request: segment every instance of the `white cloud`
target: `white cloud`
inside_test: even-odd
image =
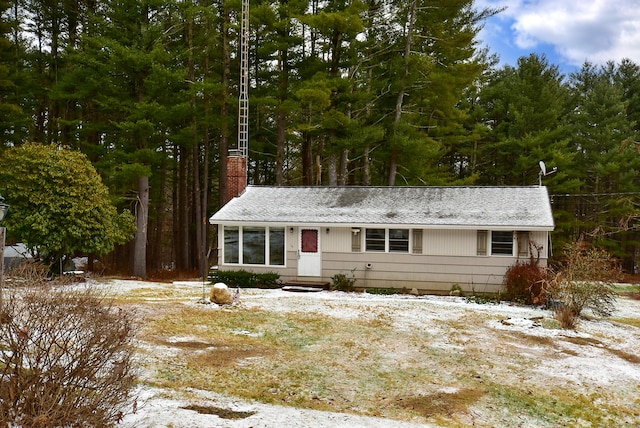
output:
[[[508,27],[504,29],[511,39],[511,43],[522,50],[535,51],[537,47],[547,44],[553,46],[558,54],[569,64],[580,66],[585,60],[598,64],[602,64],[609,60],[619,61],[623,58],[629,58],[636,63],[640,63],[640,0],[480,0],[475,3],[479,7],[489,6],[493,7],[508,6],[506,10],[499,15],[496,22]],[[487,28],[485,34],[497,34],[495,29]]]

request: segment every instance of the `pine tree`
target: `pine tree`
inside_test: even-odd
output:
[[[640,168],[640,156],[635,143],[639,138],[634,121],[628,119],[627,112],[628,102],[625,102],[625,89],[618,79],[618,69],[612,62],[601,68],[586,62],[580,71],[571,75],[570,84],[576,107],[570,117],[573,133],[572,145],[578,154],[574,167],[583,180],[583,184],[579,191],[580,197],[575,205],[575,214],[580,221],[579,233],[591,236],[618,256],[628,256],[627,251],[620,245],[620,241],[629,241],[631,232],[640,214],[635,202]]]
[[[377,51],[373,50],[368,54],[372,65],[374,91],[377,95],[374,108],[375,120],[385,126],[385,137],[378,158],[382,163],[387,184],[394,185],[399,174],[403,177],[403,182],[411,184],[439,184],[452,180],[452,173],[449,167],[443,167],[440,160],[449,148],[452,140],[449,136],[463,131],[462,125],[466,119],[466,112],[459,108],[463,99],[464,89],[480,76],[487,64],[477,59],[479,49],[476,37],[484,20],[499,11],[491,9],[475,10],[470,1],[454,1],[423,2],[415,0],[408,3],[390,2],[377,10],[389,22],[378,32],[371,33],[373,37],[380,39]]]
[[[25,123],[26,118],[20,103],[18,81],[18,71],[20,67],[18,66],[20,47],[9,39],[16,23],[9,20],[7,15],[3,13],[9,9],[11,5],[9,0],[1,0],[0,3],[0,150],[4,147],[21,143],[23,137],[23,133],[20,125]]]
[[[537,183],[540,159],[558,168],[558,173],[547,180],[553,183],[564,182],[564,191],[576,185],[567,183],[567,174],[572,161],[570,152],[567,148],[569,134],[563,120],[569,99],[557,66],[550,65],[545,56],[532,55],[518,59],[518,68],[507,66],[493,74],[488,85],[480,91],[480,103],[485,114],[484,121],[490,128],[479,149],[480,179],[481,184],[502,185],[529,185]]]

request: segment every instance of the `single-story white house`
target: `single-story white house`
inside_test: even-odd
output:
[[[465,291],[494,293],[501,289],[506,270],[519,260],[527,260],[533,254],[544,267],[550,252],[550,232],[555,228],[547,189],[543,186],[505,187],[278,187],[248,186],[240,195],[232,199],[210,218],[210,223],[218,226],[218,265],[220,270],[246,270],[256,272],[277,272],[283,281],[309,281],[330,282],[332,277],[339,273],[356,276],[355,287],[374,288],[414,288],[422,292],[448,293],[453,284],[457,284]]]

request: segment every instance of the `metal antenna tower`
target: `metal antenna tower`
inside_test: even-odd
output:
[[[238,155],[244,157],[248,157],[248,132],[249,110],[248,87],[248,77],[249,73],[248,68],[249,24],[249,0],[242,0],[241,19],[240,50],[240,71],[239,94],[238,129]]]

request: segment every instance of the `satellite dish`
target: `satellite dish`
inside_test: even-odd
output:
[[[540,170],[539,175],[539,184],[541,187],[542,183],[542,178],[548,175],[550,175],[556,172],[558,167],[554,167],[550,172],[547,172],[546,166],[543,160],[542,162],[542,159],[539,163]]]

